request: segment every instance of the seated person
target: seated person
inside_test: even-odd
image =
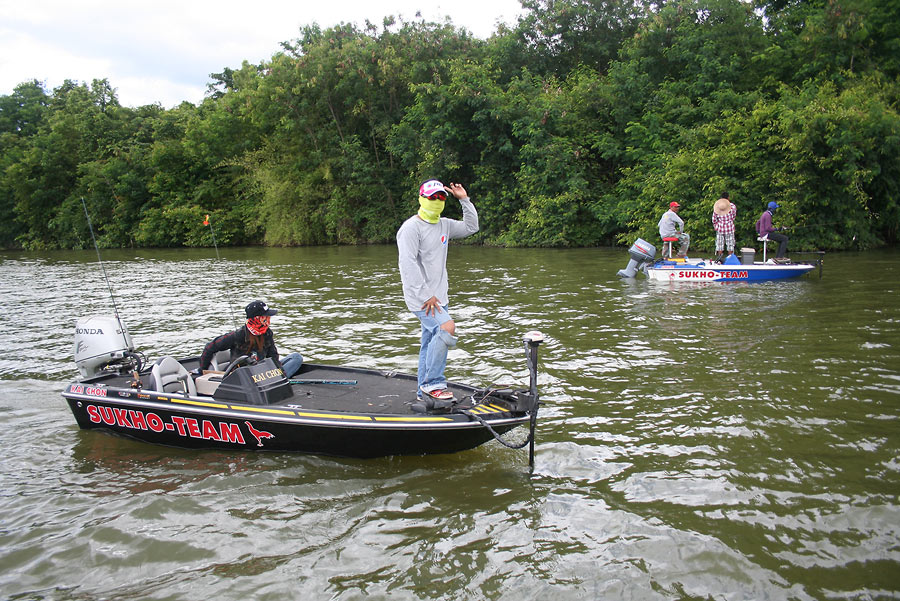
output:
[[[787,228],[781,227],[775,227],[773,224],[773,217],[776,210],[780,206],[773,201],[768,203],[767,208],[761,215],[756,223],[756,230],[760,237],[767,237],[771,240],[779,243],[776,252],[775,262],[786,262],[789,260],[785,257],[789,238],[788,236],[777,232]]]
[[[661,238],[674,237],[678,237],[679,246],[678,257],[686,257],[687,252],[690,244],[690,237],[684,230],[684,222],[677,214],[680,209],[680,204],[674,201],[669,204],[669,210],[664,213],[658,223],[659,233]]]
[[[274,335],[269,326],[271,317],[277,313],[277,309],[271,308],[263,301],[257,300],[247,305],[245,309],[247,320],[244,326],[216,338],[206,345],[200,358],[200,371],[208,370],[214,355],[221,350],[231,350],[231,361],[243,355],[248,356],[253,363],[270,357],[284,373],[286,378],[291,378],[301,367],[303,360],[299,353],[292,353],[285,357],[284,362],[280,361],[278,352],[274,342]]]

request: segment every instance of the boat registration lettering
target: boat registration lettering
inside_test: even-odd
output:
[[[107,396],[107,390],[102,387],[91,386],[75,385],[71,385],[71,392],[74,394],[84,394],[92,396],[105,397]]]
[[[176,432],[179,436],[243,444],[246,444],[239,424],[230,422],[222,422],[216,423],[209,420],[199,420],[195,418],[173,415],[168,422],[155,413],[137,410],[102,406],[87,405],[86,409],[91,423],[102,424],[137,430],[148,430],[158,433],[165,431]]]
[[[280,378],[284,377],[284,372],[279,369],[273,369],[260,373],[256,374],[252,374],[252,379],[254,383],[259,383],[271,379],[276,378]]]

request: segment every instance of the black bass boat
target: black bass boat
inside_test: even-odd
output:
[[[194,449],[287,451],[364,458],[394,455],[449,453],[470,449],[494,439],[515,449],[530,444],[530,462],[534,456],[534,433],[538,409],[537,372],[537,349],[544,336],[532,331],[523,338],[530,375],[529,389],[483,389],[450,382],[455,399],[448,407],[435,407],[433,402],[416,399],[416,378],[411,375],[360,368],[307,364],[289,381],[270,358],[251,365],[245,356],[198,376],[194,373],[200,358],[176,359],[167,355],[149,363],[135,348],[119,317],[98,316],[79,320],[76,329],[75,357],[81,376],[62,393],[81,429],[101,429],[150,443]],[[501,435],[519,426],[530,425],[530,434],[524,442],[514,445],[503,439]]]

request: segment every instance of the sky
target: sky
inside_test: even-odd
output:
[[[203,100],[210,73],[221,73],[225,67],[239,68],[244,60],[259,64],[281,50],[280,42],[298,39],[302,26],[316,23],[324,29],[345,22],[364,27],[366,19],[380,27],[386,15],[402,16],[405,21],[417,21],[416,12],[429,21],[443,22],[447,16],[456,27],[464,27],[478,37],[489,38],[500,21],[512,26],[522,11],[519,0],[395,0],[383,3],[366,0],[258,0],[254,2],[230,0],[155,0],[151,2],[123,0],[0,0],[0,95],[9,95],[18,84],[38,79],[49,93],[66,79],[90,84],[93,79],[108,79],[122,105],[133,107],[157,103],[168,109],[186,101],[198,104]]]

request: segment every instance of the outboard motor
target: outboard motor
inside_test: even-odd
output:
[[[133,342],[125,327],[117,317],[101,316],[93,316],[79,319],[76,324],[74,355],[75,361],[82,378],[88,378],[98,374],[111,364],[131,365],[134,348]]]
[[[655,246],[639,238],[636,241],[629,250],[630,258],[629,262],[626,268],[618,271],[617,276],[625,278],[634,278],[638,270],[642,268],[645,263],[650,263],[654,260],[656,252]]]

